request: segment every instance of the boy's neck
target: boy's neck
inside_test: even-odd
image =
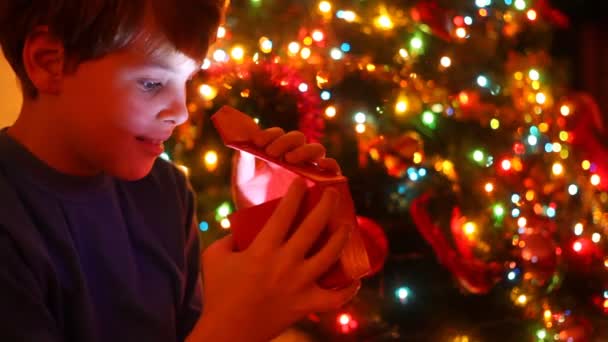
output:
[[[63,133],[63,127],[54,120],[55,116],[52,110],[48,110],[49,106],[44,105],[41,100],[24,100],[22,109],[15,123],[8,129],[7,134],[12,138],[24,146],[36,157],[54,169],[64,174],[76,176],[95,176],[101,172],[90,166],[83,166],[87,164],[83,160],[78,158],[77,154],[70,148],[70,144]]]

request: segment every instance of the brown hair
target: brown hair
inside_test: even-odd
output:
[[[218,28],[229,0],[36,0],[0,0],[0,44],[7,60],[18,76],[25,96],[33,98],[37,97],[37,90],[28,77],[23,64],[22,55],[24,44],[30,33],[38,26],[47,26],[52,34],[63,42],[69,67],[75,67],[80,63],[129,46],[136,38],[141,37],[146,12],[150,12],[155,26],[159,31],[157,36],[150,35],[144,38],[149,49],[157,48],[168,42],[175,49],[197,59],[204,57],[210,44],[215,37]]]

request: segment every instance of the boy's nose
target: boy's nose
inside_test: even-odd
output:
[[[183,124],[189,117],[189,113],[184,100],[182,103],[180,100],[180,103],[175,103],[169,108],[161,113],[160,117],[163,122],[176,126]]]

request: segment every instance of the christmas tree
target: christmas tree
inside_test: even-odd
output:
[[[362,229],[373,233],[381,247],[388,241],[384,269],[365,280],[362,290],[352,303],[339,312],[311,316],[297,326],[301,334],[291,340],[381,341],[400,340],[441,341],[584,341],[608,339],[608,244],[606,151],[593,132],[602,122],[592,98],[569,90],[566,69],[549,55],[553,29],[568,26],[568,18],[544,0],[308,1],[235,0],[202,70],[189,87],[190,121],[181,127],[166,157],[184,168],[198,194],[201,239],[205,247],[231,230],[227,216],[234,210],[229,186],[233,152],[223,146],[208,117],[225,104],[254,116],[260,126],[304,131],[310,142],[321,142],[340,163],[350,185]]]

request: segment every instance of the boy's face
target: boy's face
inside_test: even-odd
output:
[[[105,172],[122,179],[136,180],[148,175],[155,160],[163,151],[163,142],[169,139],[175,127],[183,123],[188,117],[186,102],[186,83],[200,67],[200,61],[196,61],[178,52],[171,53],[158,58],[153,58],[144,54],[139,46],[136,44],[126,50],[112,53],[98,59],[84,62],[79,65],[75,72],[64,75],[62,80],[57,113],[61,116],[57,122],[66,126],[61,128],[73,151],[73,157],[78,159],[83,163],[83,167]]]

